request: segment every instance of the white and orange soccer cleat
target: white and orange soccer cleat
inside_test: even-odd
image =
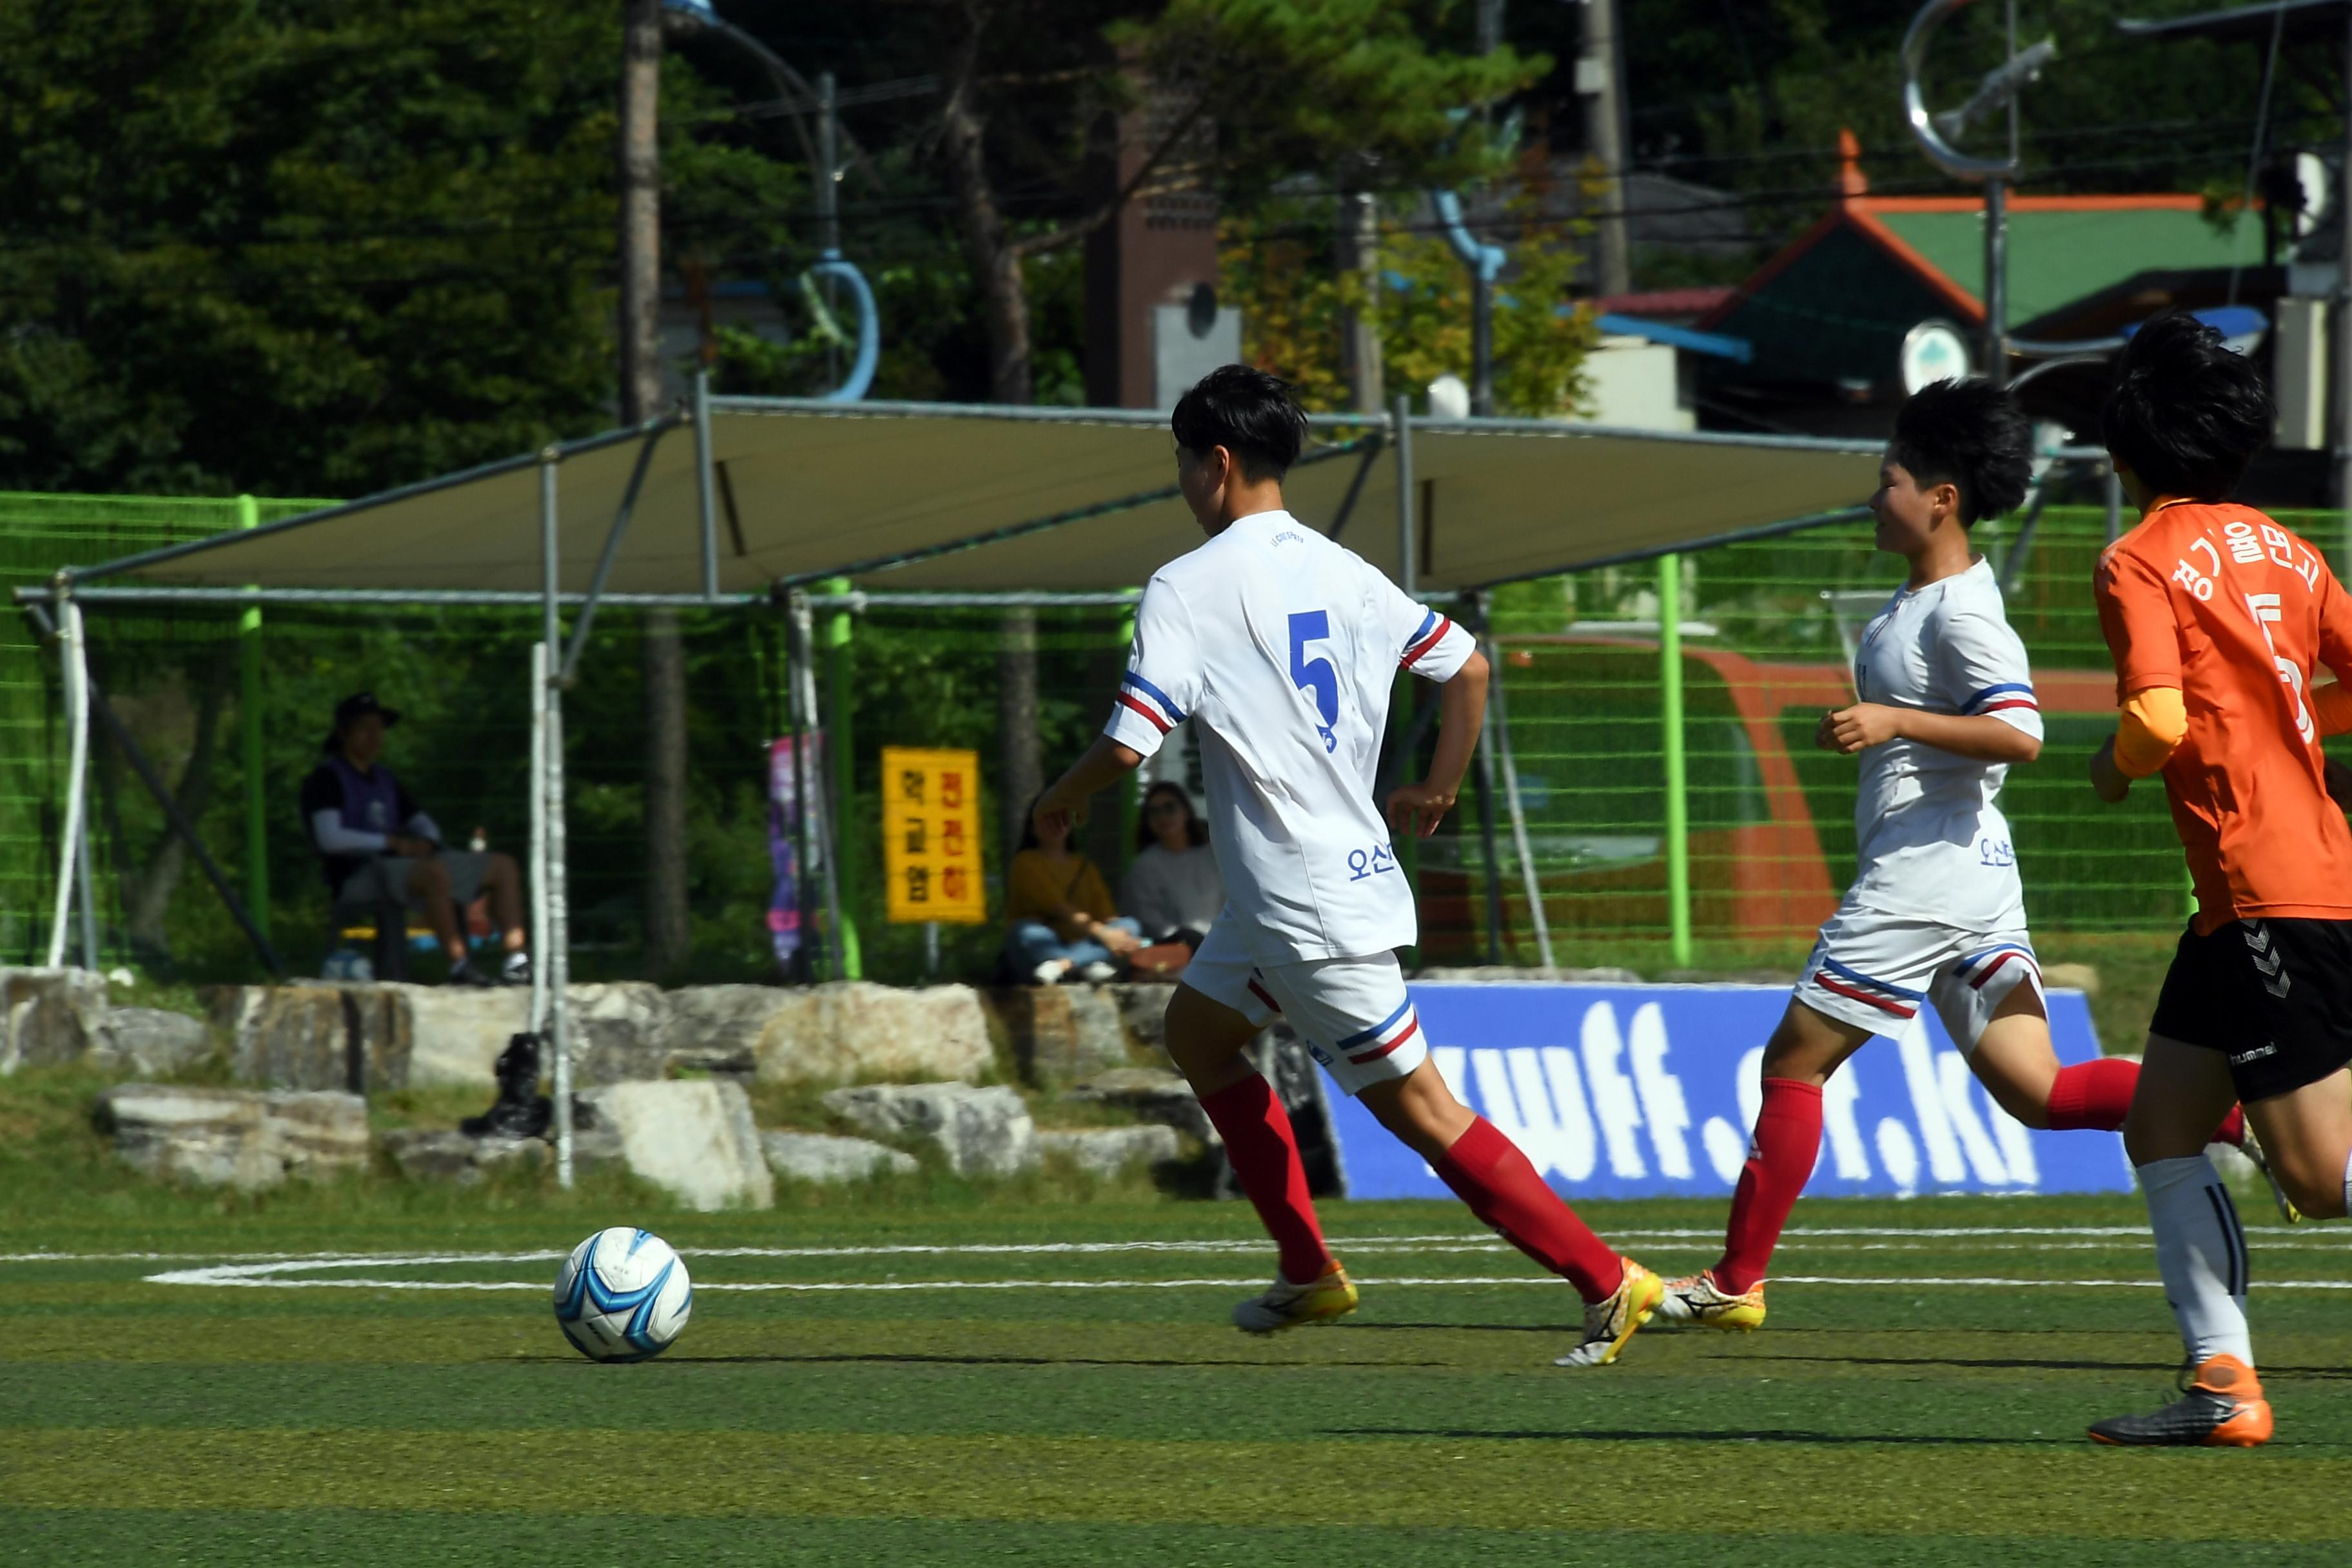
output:
[[[1582,1342],[1567,1354],[1556,1359],[1554,1364],[1564,1367],[1587,1367],[1611,1364],[1618,1358],[1626,1342],[1656,1310],[1664,1290],[1664,1282],[1654,1273],[1633,1259],[1623,1259],[1623,1277],[1616,1291],[1603,1300],[1587,1304]]]
[[[1660,1321],[1694,1324],[1728,1331],[1751,1331],[1761,1326],[1766,1317],[1765,1283],[1760,1280],[1744,1292],[1736,1295],[1724,1291],[1716,1282],[1711,1270],[1704,1270],[1697,1275],[1667,1282],[1657,1313]]]
[[[2107,1446],[2183,1446],[2253,1447],[2268,1442],[2273,1432],[2273,1417],[2254,1370],[2232,1355],[2211,1356],[2200,1367],[2179,1399],[2147,1415],[2113,1417],[2090,1426],[2089,1435],[2094,1441]]]
[[[1304,1285],[1293,1284],[1278,1273],[1264,1293],[1237,1304],[1232,1314],[1235,1326],[1246,1332],[1266,1334],[1295,1327],[1329,1321],[1355,1310],[1359,1303],[1358,1291],[1336,1260],[1315,1280]]]

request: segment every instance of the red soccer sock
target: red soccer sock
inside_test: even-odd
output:
[[[1731,1294],[1742,1294],[1765,1277],[1774,1246],[1812,1171],[1820,1148],[1822,1115],[1822,1088],[1788,1079],[1766,1078],[1749,1156],[1735,1192],[1723,1258],[1712,1270],[1717,1289]]]
[[[2138,1063],[2116,1058],[2104,1058],[2060,1068],[2053,1079],[2047,1104],[2049,1125],[2053,1130],[2117,1130],[2124,1125],[2139,1072]]]
[[[1578,1218],[1570,1208],[1544,1183],[1522,1151],[1482,1116],[1437,1160],[1435,1171],[1483,1222],[1494,1227],[1540,1266],[1571,1281],[1588,1303],[1602,1300],[1617,1289],[1623,1278],[1623,1260]]]
[[[1199,1098],[1200,1103],[1223,1139],[1229,1164],[1278,1248],[1281,1275],[1291,1283],[1304,1285],[1317,1279],[1334,1261],[1323,1241],[1293,1128],[1283,1106],[1262,1074],[1253,1072],[1244,1080]]]
[[[2053,1080],[2048,1102],[2049,1126],[2053,1130],[2119,1130],[2124,1127],[2140,1068],[2138,1063],[2116,1058],[2105,1058],[2060,1068]],[[2233,1105],[2209,1141],[2238,1146],[2242,1142],[2245,1127],[2242,1107]]]

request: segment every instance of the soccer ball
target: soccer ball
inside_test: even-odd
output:
[[[574,1346],[593,1360],[633,1363],[656,1356],[677,1339],[689,1319],[694,1296],[686,1267],[670,1246],[646,1230],[617,1226],[594,1234],[574,1248],[560,1270],[554,1286],[553,1305],[558,1324]]]

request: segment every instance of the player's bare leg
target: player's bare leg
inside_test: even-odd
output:
[[[2180,1399],[2150,1415],[2113,1418],[2090,1428],[2095,1441],[2121,1446],[2252,1446],[2268,1440],[2273,1420],[2254,1372],[2245,1307],[2248,1254],[2231,1197],[2203,1152],[2211,1127],[2236,1098],[2224,1054],[2151,1034],[2125,1131],[2126,1143],[2147,1205],[2162,1281],[2184,1342],[2191,1379]],[[2298,1119],[2265,1111],[2297,1093],[2248,1107],[2259,1125],[2267,1119],[2292,1143]],[[2352,1105],[2338,1106],[2346,1148],[2352,1148]],[[2345,1095],[2345,1073],[2307,1088]]]
[[[1167,1048],[1223,1140],[1234,1174],[1278,1247],[1278,1276],[1268,1292],[1235,1307],[1234,1323],[1248,1331],[1264,1332],[1342,1315],[1356,1306],[1356,1291],[1323,1241],[1293,1128],[1277,1095],[1244,1052],[1259,1032],[1247,1016],[1181,983],[1170,1001],[1165,1027]]]
[[[1743,1331],[1760,1326],[1765,1315],[1764,1283],[1772,1250],[1815,1164],[1821,1142],[1822,1085],[1872,1035],[1869,1030],[1826,1015],[1792,997],[1767,1046],[1761,1065],[1762,1098],[1747,1162],[1735,1192],[1722,1258],[1713,1268],[1668,1284],[1661,1317]]]
[[[1480,1218],[1540,1266],[1574,1284],[1587,1305],[1584,1338],[1558,1365],[1604,1365],[1615,1360],[1628,1339],[1652,1314],[1663,1292],[1662,1281],[1641,1265],[1618,1254],[1586,1226],[1505,1134],[1457,1100],[1432,1060],[1425,1059],[1403,1078],[1368,1085],[1357,1096],[1379,1121],[1428,1163]]]
[[[1970,1067],[1995,1103],[2021,1124],[2038,1130],[2119,1130],[2125,1125],[2141,1068],[2126,1058],[2105,1058],[2062,1067],[2052,1044],[2043,1001],[2034,985],[2019,984],[2000,1003],[1969,1058]],[[2269,1182],[2283,1218],[2293,1224],[2304,1215],[2268,1162],[2263,1141],[2250,1133],[2245,1113],[2233,1100],[2205,1141],[2237,1146],[2252,1159]]]

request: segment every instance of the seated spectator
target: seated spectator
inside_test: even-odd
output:
[[[1147,790],[1138,832],[1139,851],[1123,881],[1121,901],[1149,940],[1156,943],[1179,942],[1196,950],[1226,902],[1219,868],[1207,845],[1207,832],[1181,784],[1163,780]]]
[[[379,759],[387,729],[401,717],[365,691],[339,702],[322,763],[307,776],[299,792],[302,818],[337,904],[399,904],[423,911],[450,963],[447,984],[529,984],[530,977],[518,868],[508,854],[445,850],[440,828]],[[473,965],[457,909],[470,903],[487,888],[492,918],[501,932],[506,958],[496,982]]]
[[[1039,984],[1054,984],[1074,974],[1086,981],[1108,981],[1119,973],[1112,957],[1130,953],[1141,945],[1138,922],[1118,917],[1104,880],[1093,864],[1072,848],[1066,828],[1049,829],[1047,837],[1040,838],[1033,801],[1024,817],[1024,833],[1007,877],[1007,953]]]

